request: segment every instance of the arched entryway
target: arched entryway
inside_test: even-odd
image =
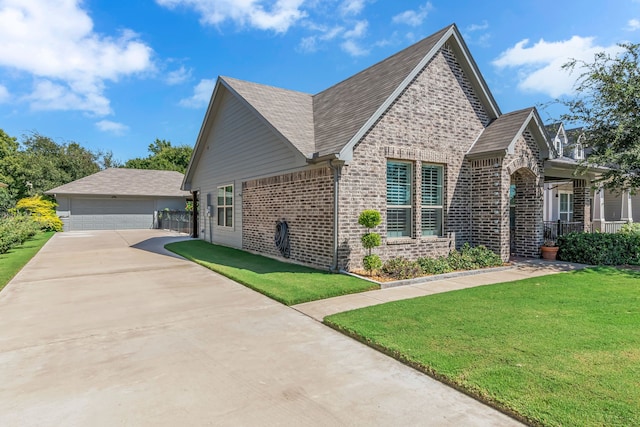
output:
[[[542,192],[538,185],[538,177],[531,169],[523,167],[511,174],[510,199],[510,247],[512,256],[535,257],[539,256],[539,247],[541,243],[543,222],[542,199]]]

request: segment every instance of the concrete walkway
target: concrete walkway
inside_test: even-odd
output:
[[[171,234],[153,230],[57,233],[0,294],[0,426],[9,426],[391,426],[518,426],[516,421],[436,381],[317,322],[311,318],[191,262],[172,256],[162,249],[163,244],[174,239]]]
[[[469,275],[450,275],[445,279],[429,281],[348,295],[296,305],[293,308],[319,321],[330,315],[351,310],[389,302],[456,290],[483,285],[499,283],[580,269],[587,267],[586,265],[556,261],[549,261],[533,259],[514,259],[512,268]]]

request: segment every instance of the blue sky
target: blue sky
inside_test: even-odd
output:
[[[457,24],[503,113],[546,102],[571,94],[575,78],[559,68],[570,58],[591,60],[595,51],[615,51],[617,42],[637,42],[640,34],[640,0],[551,1],[547,0],[474,1],[434,0],[429,1],[335,0],[0,0],[0,127],[13,137],[36,131],[60,142],[75,141],[92,150],[111,150],[119,161],[147,155],[147,146],[157,138],[170,140],[174,144],[194,145],[214,83],[218,74],[314,94],[340,81],[452,23]],[[559,113],[558,108],[541,112],[544,121]]]

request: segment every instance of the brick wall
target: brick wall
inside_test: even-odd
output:
[[[477,245],[482,244],[501,256],[503,260],[507,260],[509,256],[509,191],[510,181],[509,177],[504,175],[503,158],[474,159],[471,163],[473,180],[472,189],[472,242]]]
[[[276,221],[283,219],[288,223],[290,243],[290,259],[299,262],[327,269],[331,266],[333,259],[333,171],[328,168],[320,168],[244,182],[242,188],[243,227],[242,234],[242,243],[243,249],[262,253],[277,257],[282,256],[274,244]]]
[[[365,209],[377,209],[382,213],[383,221],[376,231],[383,236],[382,246],[373,250],[384,260],[399,256],[412,257],[445,255],[453,248],[471,241],[471,168],[464,158],[466,152],[490,120],[451,50],[446,45],[425,67],[364,137],[354,149],[353,160],[343,168],[340,190],[339,258],[341,266],[352,269],[360,268],[362,258],[365,254],[359,239],[365,230],[357,222],[358,214]],[[388,159],[410,161],[413,166],[413,226],[410,238],[386,238],[386,164]],[[420,168],[422,162],[444,165],[444,237],[422,237],[420,226]]]

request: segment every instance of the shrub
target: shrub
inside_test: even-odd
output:
[[[370,272],[375,271],[381,268],[382,266],[382,262],[379,256],[378,255],[372,254],[373,255],[368,255],[363,258],[363,265],[366,271]]]
[[[434,258],[422,257],[417,260],[424,274],[431,275],[443,274],[446,273],[454,271],[449,264],[447,257],[442,257]]]
[[[38,224],[29,217],[23,214],[18,214],[0,218],[0,254],[5,253],[12,248],[21,244],[36,234],[39,228]]]
[[[558,243],[560,247],[558,257],[565,261],[581,263],[592,265],[640,265],[640,234],[623,232],[614,234],[608,233],[571,233],[558,237]]]
[[[37,222],[42,230],[51,231],[62,231],[63,227],[63,223],[57,215],[55,211],[56,203],[52,201],[44,199],[39,195],[25,198],[18,201],[15,210],[29,214],[35,222]]]
[[[367,232],[361,237],[362,246],[367,250],[367,254],[363,260],[363,265],[366,271],[371,275],[373,271],[379,269],[381,265],[381,261],[378,256],[372,254],[372,249],[375,247],[380,246],[381,242],[381,237],[378,233],[374,233],[370,231],[381,223],[381,214],[375,210],[365,210],[360,213],[358,220],[358,223],[366,228]]]
[[[417,261],[410,261],[403,257],[398,257],[386,261],[382,266],[382,271],[394,279],[401,280],[413,278],[422,275],[422,269],[420,265]]]
[[[639,234],[640,236],[640,223],[628,223],[623,225],[619,231],[619,233],[626,234]]]

